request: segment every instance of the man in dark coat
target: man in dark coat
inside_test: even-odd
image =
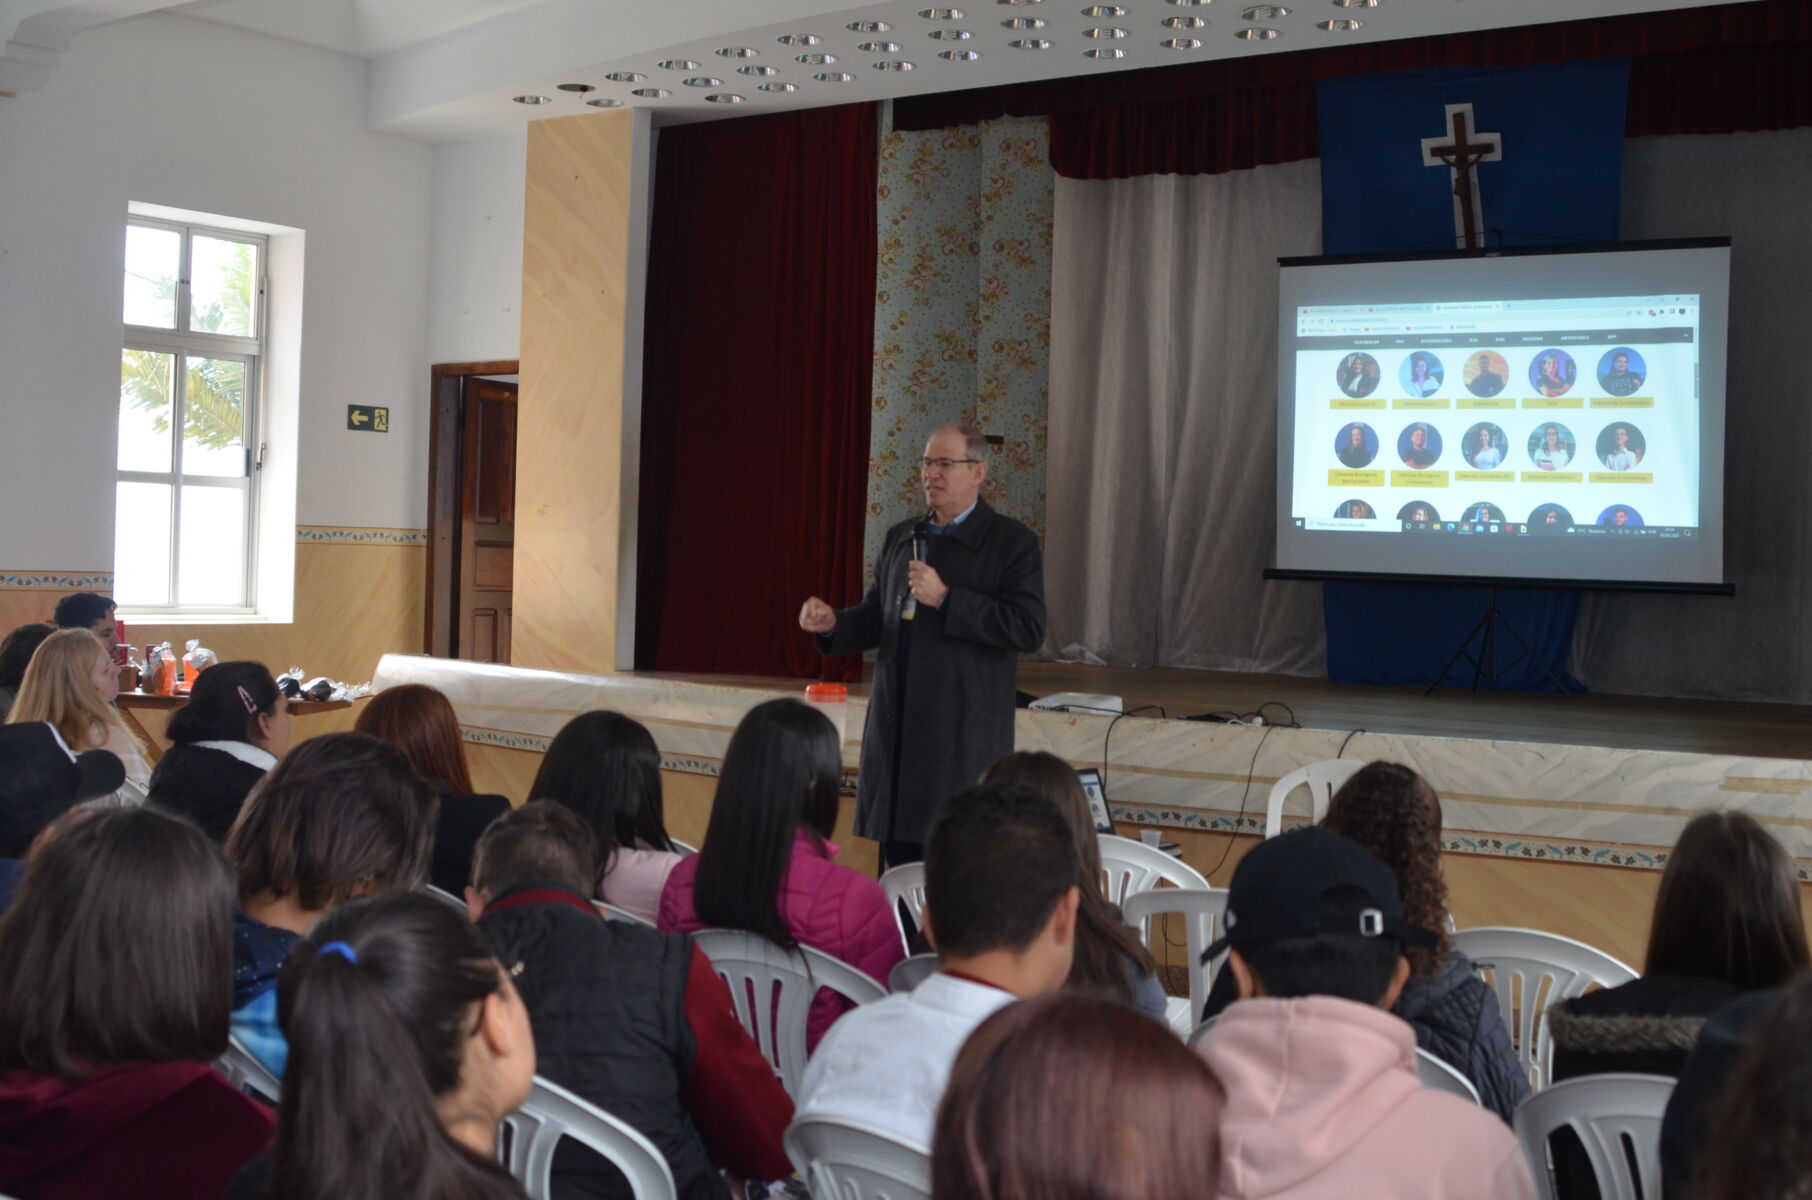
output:
[[[997,513],[978,497],[988,470],[986,437],[972,426],[950,426],[933,432],[921,461],[921,480],[930,513],[890,528],[877,558],[875,582],[859,605],[836,612],[815,595],[806,602],[799,621],[826,656],[879,649],[860,758],[856,834],[881,842],[888,865],[920,860],[926,831],[940,803],[973,784],[987,766],[1014,748],[1016,656],[1039,649],[1046,631],[1042,558],[1036,535],[1023,524]],[[923,560],[914,559],[915,539],[923,549]]]

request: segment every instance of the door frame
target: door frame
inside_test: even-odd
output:
[[[519,360],[434,364],[431,369],[428,480],[427,555],[424,588],[424,645],[427,655],[451,658],[454,639],[454,614],[453,597],[459,574],[459,481],[457,475],[461,443],[460,410],[467,378],[520,374]]]

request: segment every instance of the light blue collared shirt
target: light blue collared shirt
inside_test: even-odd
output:
[[[946,534],[962,523],[974,512],[979,500],[975,501],[957,517],[945,524],[940,525],[934,521],[929,526],[930,533],[934,535]]]

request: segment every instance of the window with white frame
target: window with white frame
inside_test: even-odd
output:
[[[114,598],[126,609],[212,613],[249,612],[255,605],[254,587],[260,381],[263,356],[266,240],[258,235],[134,217],[127,226],[123,296],[124,332],[118,422]]]

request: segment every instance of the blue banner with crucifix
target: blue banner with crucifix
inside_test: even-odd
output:
[[[1433,70],[1327,80],[1318,84],[1323,210],[1323,254],[1396,253],[1483,246],[1613,241],[1617,238],[1628,62],[1611,60],[1483,69]]]

